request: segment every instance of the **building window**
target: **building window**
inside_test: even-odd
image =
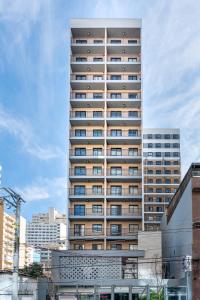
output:
[[[110,231],[111,235],[121,235],[121,225],[117,224],[111,224],[110,227]]]
[[[92,213],[95,214],[102,214],[102,205],[98,205],[94,204],[96,205],[92,205]]]
[[[138,187],[136,186],[129,186],[129,194],[131,195],[138,194]]]
[[[75,98],[78,99],[85,99],[86,97],[86,93],[75,93]]]
[[[121,93],[111,93],[111,99],[120,99],[121,97]]]
[[[111,156],[122,156],[122,149],[120,148],[111,148]]]
[[[93,78],[93,80],[102,80],[103,78],[103,76],[101,75],[94,75]]]
[[[77,216],[84,216],[85,214],[85,205],[74,205],[74,215]]]
[[[122,244],[111,244],[110,249],[111,250],[122,250]]]
[[[92,244],[92,250],[102,250],[102,244]]]
[[[128,42],[128,44],[137,44],[139,42],[137,40],[133,39],[129,39]]]
[[[129,224],[129,233],[134,233],[138,231],[139,229],[139,225],[137,224]]]
[[[131,156],[138,156],[138,149],[136,148],[129,148],[128,151],[128,155]]]
[[[157,148],[161,148],[161,143],[156,143],[155,146]]]
[[[74,235],[79,236],[84,236],[85,234],[85,225],[83,224],[74,224]]]
[[[165,134],[164,137],[164,139],[170,139],[170,134]]]
[[[94,44],[102,44],[103,42],[103,40],[97,39],[95,39],[94,42]]]
[[[164,146],[165,144],[165,148],[170,148],[170,143],[165,143]]]
[[[93,148],[93,156],[102,156],[102,148]]]
[[[93,99],[102,99],[103,97],[103,93],[93,93]]]
[[[110,114],[111,117],[116,117],[116,118],[120,117],[121,119],[122,113],[121,111],[111,111]]]
[[[102,175],[102,167],[95,167],[97,166],[93,167],[93,175]]]
[[[85,248],[86,247],[82,244],[74,244],[74,250],[84,250]]]
[[[161,134],[156,134],[155,137],[155,139],[161,139]]]
[[[121,61],[121,57],[111,57],[110,61],[113,62],[120,62]]]
[[[75,132],[75,136],[78,137],[85,137],[86,135],[86,130],[84,129],[76,129]]]
[[[138,175],[139,171],[138,173],[138,167],[129,167],[129,175],[132,176]]]
[[[93,117],[96,118],[101,118],[103,116],[102,111],[93,111]]]
[[[74,191],[75,195],[85,195],[85,186],[83,186],[79,185],[81,186],[76,186],[74,187]]]
[[[117,176],[122,175],[122,168],[120,167],[111,167],[110,171],[110,175],[112,175]]]
[[[153,156],[153,152],[148,152],[148,156],[152,157]]]
[[[86,75],[76,75],[76,80],[86,80]]]
[[[114,137],[118,136],[122,136],[122,130],[121,129],[117,129],[117,130],[112,129],[111,132],[111,136]]]
[[[117,40],[119,39],[115,40],[117,39],[111,39],[110,42],[112,44],[121,44],[121,40]]]
[[[160,170],[156,170],[156,174],[158,175],[162,174],[162,171]]]
[[[111,186],[111,194],[114,195],[122,195],[122,186]]]
[[[87,58],[85,57],[76,57],[76,62],[83,62],[87,61]]]
[[[110,75],[110,80],[121,80],[121,75]]]
[[[137,75],[128,75],[128,80],[137,80],[138,79]]]
[[[138,205],[129,205],[129,213],[135,215],[133,214],[138,214],[139,209]]]
[[[177,134],[173,134],[173,139],[179,139],[179,135]]]
[[[137,62],[137,57],[129,57],[128,60],[128,62]]]
[[[152,143],[148,143],[148,148],[153,148],[153,144]]]
[[[86,168],[81,166],[82,167],[77,166],[76,168],[75,166],[75,170],[74,174],[77,176],[81,176],[81,175],[85,176],[86,174]]]
[[[101,233],[102,231],[102,224],[92,224],[92,232],[95,233]]]
[[[135,93],[129,93],[128,96],[129,99],[137,99],[138,97],[139,96]]]
[[[133,244],[129,244],[129,250],[133,251],[138,249],[137,245]]]
[[[170,157],[170,152],[165,152],[165,157]]]
[[[76,44],[87,44],[87,40],[81,39],[77,39],[76,42]]]
[[[111,205],[110,210],[110,215],[115,216],[121,215],[121,205]]]
[[[75,148],[75,156],[86,156],[86,148]]]
[[[93,186],[92,188],[93,194],[97,195],[101,195],[102,193],[102,186]]]
[[[138,130],[134,130],[130,129],[128,131],[128,136],[134,137],[138,136]]]
[[[97,129],[95,130],[93,130],[93,137],[102,137],[102,132],[104,131]]]

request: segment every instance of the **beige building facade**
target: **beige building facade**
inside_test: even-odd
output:
[[[137,232],[142,229],[142,158],[141,154],[142,142],[141,128],[142,124],[141,55],[141,21],[136,19],[130,20],[92,20],[71,20],[71,60],[70,103],[69,162],[70,166],[69,173],[69,236],[70,250],[127,250],[137,248]]]

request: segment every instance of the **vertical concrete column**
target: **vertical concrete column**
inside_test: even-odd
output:
[[[115,299],[114,294],[115,286],[111,286],[111,300],[114,300]]]
[[[148,284],[146,287],[146,295],[147,295],[146,299],[149,300],[150,300],[150,288]]]
[[[129,286],[129,300],[132,300],[132,286]]]

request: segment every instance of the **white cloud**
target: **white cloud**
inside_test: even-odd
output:
[[[18,118],[9,113],[10,112],[5,111],[1,105],[0,107],[0,133],[2,129],[3,130],[6,131],[13,136],[19,140],[21,145],[22,149],[28,153],[41,160],[48,160],[56,158],[63,155],[59,148],[51,146],[46,145],[42,145],[40,141],[38,139],[38,135],[35,133],[27,120]]]
[[[26,202],[30,202],[43,200],[58,199],[58,198],[62,201],[66,199],[66,178],[64,177],[57,177],[52,179],[46,178],[39,178],[32,183],[26,186],[22,187],[15,188],[15,189],[22,197]]]

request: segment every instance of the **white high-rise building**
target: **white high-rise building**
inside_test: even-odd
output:
[[[26,235],[26,241],[28,245],[36,246],[41,249],[41,262],[43,263],[48,262],[51,257],[51,251],[47,249],[65,249],[66,241],[66,217],[64,214],[60,214],[55,208],[49,208],[48,212],[44,213],[34,214],[32,218],[32,221],[27,224]]]

